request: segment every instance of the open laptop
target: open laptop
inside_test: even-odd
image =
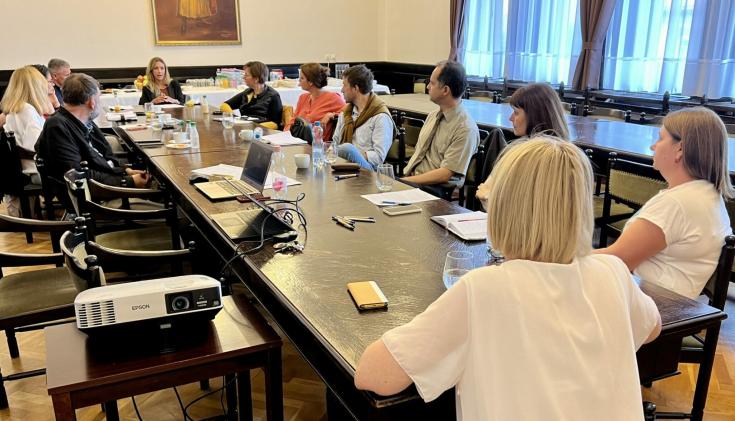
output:
[[[223,180],[199,183],[193,185],[211,200],[219,200],[232,199],[242,195],[254,195],[261,194],[263,190],[271,164],[272,149],[266,145],[258,142],[253,142],[250,147],[248,155],[239,180],[231,180],[227,179]]]

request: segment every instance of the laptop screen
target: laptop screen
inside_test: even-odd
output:
[[[261,192],[262,192],[267,178],[271,162],[271,157],[273,152],[271,148],[265,144],[258,142],[252,142],[250,146],[248,155],[240,179]]]

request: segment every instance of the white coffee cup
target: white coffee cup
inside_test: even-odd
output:
[[[245,141],[249,141],[252,140],[254,135],[252,129],[244,129],[239,132],[239,138]]]
[[[162,105],[153,105],[153,109],[154,113],[159,114],[161,114],[163,109],[162,110]]]
[[[308,154],[296,154],[294,155],[294,159],[296,166],[300,169],[304,169],[309,168],[310,160],[310,155]]]
[[[172,115],[168,113],[163,113],[165,114],[160,114],[160,115],[159,119],[164,123],[169,123],[173,121]]]

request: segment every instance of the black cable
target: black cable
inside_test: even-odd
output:
[[[137,417],[139,421],[143,421],[141,414],[139,411],[135,398],[135,396],[131,396],[132,401]]]
[[[188,414],[188,409],[193,405],[199,401],[211,395],[219,392],[223,390],[235,381],[235,376],[233,379],[226,383],[223,382],[223,386],[207,393],[195,399],[188,404],[184,407],[184,411],[185,419],[194,420]]]
[[[176,387],[172,387],[175,393],[183,415],[185,421],[194,421],[187,413],[182,401],[182,400]]]

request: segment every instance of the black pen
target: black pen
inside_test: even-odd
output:
[[[353,174],[337,175],[334,177],[335,181],[339,181],[339,180],[357,177],[360,175],[357,173]]]
[[[332,219],[340,225],[348,229],[353,230],[355,229],[355,226],[349,222],[340,217],[336,216],[333,216]]]

